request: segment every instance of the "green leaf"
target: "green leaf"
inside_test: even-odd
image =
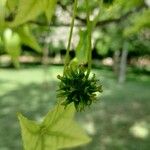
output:
[[[83,144],[84,144],[90,141],[89,137],[85,135],[84,131],[79,126],[73,119],[75,110],[74,109],[73,105],[68,106],[65,110],[63,106],[57,105],[54,109],[48,113],[42,123],[37,123],[30,120],[29,120],[20,114],[18,116],[21,128],[24,148],[26,150],[56,150],[62,148],[67,148],[77,146]]]
[[[79,34],[80,38],[79,42],[76,49],[76,57],[79,61],[79,62],[83,63],[87,63],[88,59],[88,49],[89,45],[88,40],[88,34],[87,30],[80,30]]]
[[[18,112],[18,116],[20,123],[22,134],[24,149],[27,150],[27,149],[30,150],[34,150],[38,144],[37,141],[38,143],[40,129],[40,125],[33,121],[29,120],[19,113]],[[28,145],[29,144],[31,145]]]
[[[42,14],[43,8],[43,6],[41,0],[20,0],[19,2],[17,14],[14,20],[10,25],[11,26],[17,26],[31,20],[36,18],[41,12]]]
[[[3,28],[5,23],[5,12],[6,14],[5,10],[6,11],[5,7],[6,3],[7,0],[0,0],[0,28]]]
[[[26,25],[24,26],[23,26],[19,28],[18,28],[17,32],[19,35],[21,39],[21,42],[26,45],[32,48],[38,52],[41,52],[41,48],[39,44],[38,45],[37,41],[30,31],[29,27]]]
[[[109,49],[109,45],[103,42],[104,41],[100,41],[96,44],[96,48],[98,52],[98,54],[103,55],[103,56],[107,54]]]
[[[57,0],[45,0],[43,1],[44,5],[44,8],[45,14],[47,18],[48,22],[50,22],[53,15],[54,14],[57,2]]]
[[[7,6],[10,11],[14,11],[15,8],[19,1],[20,0],[7,0]]]
[[[112,4],[114,0],[103,0],[103,3],[106,4]]]
[[[4,42],[5,48],[7,52],[11,57],[14,64],[14,66],[18,68],[19,66],[19,58],[21,50],[21,41],[19,35],[11,30],[11,28],[10,30],[9,28],[5,30],[4,33]]]
[[[103,4],[106,6],[109,6],[113,4],[114,0],[103,0]]]
[[[134,18],[132,18],[132,25],[126,28],[125,27],[124,34],[126,36],[132,36],[130,35],[135,34],[144,28],[150,28],[150,10],[148,9],[149,10],[145,10],[140,14],[139,14]]]

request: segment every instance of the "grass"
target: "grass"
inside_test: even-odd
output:
[[[150,78],[146,75],[137,75],[131,72],[128,76],[127,82],[123,85],[118,85],[113,74],[111,70],[103,69],[95,69],[94,71],[97,75],[103,85],[104,92],[99,98],[100,100],[96,103],[89,109],[81,113],[77,113],[76,118],[79,123],[84,127],[87,132],[92,138],[92,142],[87,145],[73,149],[74,150],[149,150],[150,144],[150,120],[149,116],[150,112]],[[52,108],[56,101],[56,91],[58,82],[56,76],[62,72],[62,67],[54,67],[52,66],[48,68],[47,72],[44,72],[43,68],[39,67],[30,68],[26,68],[18,70],[8,69],[0,69],[0,150],[18,150],[22,149],[22,145],[21,141],[20,130],[16,115],[17,111],[21,112],[30,118],[39,119],[46,114],[48,110]]]

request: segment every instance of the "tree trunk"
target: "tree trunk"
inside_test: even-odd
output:
[[[113,64],[113,70],[116,76],[118,77],[119,72],[119,68],[120,56],[120,52],[121,51],[117,50],[114,52],[113,59],[114,63]]]
[[[123,48],[122,52],[121,57],[120,63],[119,70],[118,82],[120,83],[124,83],[124,82],[126,79],[126,72],[127,60],[128,52],[126,48]]]

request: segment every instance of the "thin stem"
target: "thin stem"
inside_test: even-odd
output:
[[[73,32],[74,24],[76,14],[77,6],[77,0],[74,1],[73,15],[72,19],[70,32],[69,37],[67,49],[65,60],[65,67],[69,64],[69,58],[70,60],[69,55],[69,54],[71,43],[72,36]],[[65,69],[66,68],[64,68],[64,69]]]
[[[92,28],[96,28],[95,27],[98,21],[102,11],[103,11],[102,6],[103,1],[101,0],[100,1],[98,0],[97,2],[99,6],[99,11],[97,15],[94,19],[93,21],[93,25]]]
[[[87,20],[87,24],[88,38],[88,45],[89,43],[88,48],[88,70],[87,75],[91,74],[90,73],[91,68],[92,64],[92,46],[91,39],[91,35],[92,27],[91,29],[92,25],[91,27],[90,14],[89,1],[87,0],[85,0],[86,4],[86,8]]]

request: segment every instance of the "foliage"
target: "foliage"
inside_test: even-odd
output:
[[[11,21],[10,26],[17,26],[22,24],[37,17],[42,11],[42,7],[43,8],[40,1],[38,0],[39,1],[33,0],[19,0],[17,12],[15,16],[12,17],[14,17],[12,23]]]
[[[146,12],[149,11],[148,7],[149,7],[145,2],[144,0],[132,0],[128,2],[127,2],[123,0],[114,0],[112,4],[107,7],[107,5],[103,5],[102,6],[101,1],[95,0],[89,2],[90,10],[90,14],[91,22],[94,22],[95,17],[96,19],[96,28],[93,30],[99,34],[96,38],[96,42],[97,41],[95,46],[98,51],[99,54],[106,55],[110,49],[114,51],[115,50],[122,49],[122,46],[124,41],[129,44],[129,51],[133,46],[134,48],[134,42],[130,43],[131,37],[132,39],[131,34],[125,35],[125,33],[129,28],[135,29],[134,34],[137,35],[143,30],[147,27],[148,29],[149,16],[142,12]],[[78,45],[76,49],[76,55],[81,61],[86,62],[87,58],[87,49],[88,45],[87,36],[87,30],[81,27],[79,30],[79,37],[80,39]],[[76,20],[84,24],[86,23],[86,2],[83,0],[81,0],[78,5],[78,10]],[[71,6],[72,2],[67,0],[61,0],[63,1],[58,1],[60,2],[63,9],[69,12],[69,7]],[[146,24],[148,25],[140,25],[140,29],[136,30],[136,28],[135,24],[138,25],[138,23],[143,24],[141,23]],[[98,13],[99,8],[101,9],[100,13]],[[100,36],[101,32],[102,32],[103,36]],[[57,21],[60,18],[56,18]],[[107,27],[108,29],[110,31],[107,31]],[[83,42],[86,44],[81,44]],[[111,1],[107,1],[105,2],[109,2]],[[141,16],[143,13],[143,17]],[[143,19],[140,18],[142,17]]]
[[[45,11],[45,14],[47,18],[48,22],[50,22],[55,11],[55,7],[57,3],[57,0],[44,0],[45,2],[45,7],[43,7]]]
[[[6,0],[0,0],[0,13],[1,11],[0,16],[0,28],[3,28],[4,25],[5,13]]]
[[[100,31],[100,35],[101,35],[97,41],[95,47],[96,45],[96,48],[99,54],[100,54],[105,56],[108,52],[108,51],[112,50],[110,51],[120,50],[122,48],[124,40],[126,39],[123,37],[122,28],[120,25],[118,28],[118,26],[114,24],[112,25],[107,26],[107,28],[103,29],[105,30]]]
[[[106,4],[112,4],[114,0],[103,0],[103,3]]]
[[[89,138],[76,124],[72,119],[73,115],[72,106],[69,110],[68,106],[65,110],[60,104],[57,104],[56,109],[47,115],[44,120],[41,124],[29,120],[20,114],[18,116],[20,122],[22,134],[23,144],[25,150],[46,150],[51,149],[56,150],[61,148],[70,147],[83,144],[89,142]],[[35,39],[30,32],[29,26],[24,24],[34,19],[35,19],[44,11],[49,22],[50,23],[53,14],[55,9],[56,0],[44,1],[26,0],[28,1],[22,0],[18,0],[17,10],[15,10],[15,14],[10,14],[6,19],[2,18],[6,27],[10,27],[4,32],[4,40],[7,51],[11,56],[13,60],[14,66],[19,67],[18,59],[20,55],[21,43],[28,45],[33,48],[35,48],[40,52],[40,48]],[[77,70],[77,76],[81,78],[77,78],[74,76],[71,77],[76,79],[79,83],[82,79],[84,90],[84,104],[80,104],[83,102],[83,98],[81,101],[80,97],[76,97],[76,101],[79,98],[79,104],[75,103],[76,110],[80,110],[84,109],[84,105],[89,105],[94,101],[96,97],[95,92],[101,92],[101,87],[96,85],[97,81],[94,76],[90,79],[88,79],[90,72],[91,67],[89,64],[86,77],[82,77],[86,74],[83,72],[79,71],[79,76]],[[72,20],[70,33],[68,43],[65,65],[64,70],[64,74],[68,73],[67,72],[68,58],[72,36],[77,7],[77,0],[75,0]],[[88,44],[91,43],[91,32],[89,28],[90,19],[88,1],[87,2],[86,8],[87,14],[87,30]],[[89,44],[88,49],[88,63],[91,64],[91,45]],[[10,3],[11,6],[16,7],[16,0],[14,3]],[[78,91],[75,90],[76,96]],[[61,139],[58,143],[57,139]],[[42,8],[44,4],[44,9]]]
[[[76,123],[73,119],[74,115],[74,107],[70,106],[65,109],[61,105],[57,105],[53,110],[48,113],[42,122],[43,123],[39,123],[29,120],[20,114],[18,114],[18,116],[20,123],[22,131],[23,142],[25,150],[47,150],[51,149],[52,150],[56,150],[62,148],[67,148],[87,143],[90,139],[85,135],[83,130]]]
[[[21,44],[22,44],[26,45],[32,48],[36,51],[41,53],[41,48],[38,43],[36,39],[32,34],[30,30],[32,29],[32,25],[31,28],[27,23],[31,21],[32,20],[34,20],[40,15],[44,12],[46,17],[47,17],[47,24],[50,22],[52,17],[55,10],[55,5],[56,7],[57,0],[43,0],[45,1],[35,0],[1,0],[0,3],[0,29],[1,33],[0,35],[2,38],[3,33],[8,32],[4,30],[10,29],[16,37],[16,34],[20,40],[19,39],[17,44],[15,41],[16,46],[15,44],[16,50],[14,47],[10,48],[10,42],[6,41],[6,35],[4,38],[4,44],[7,52],[12,58],[13,62],[15,66],[19,66],[19,62],[18,59],[21,52]],[[9,46],[7,45],[8,43],[9,45]]]
[[[99,54],[103,56],[106,56],[110,51],[114,52],[114,51],[123,49],[124,44],[126,43],[128,45],[126,45],[130,55],[134,50],[134,54],[138,53],[138,56],[146,55],[149,54],[149,38],[146,38],[146,36],[149,31],[143,28],[144,29],[140,32],[135,33],[135,32],[127,35],[123,34],[126,32],[124,31],[130,28],[128,27],[124,29],[124,26],[120,24],[119,26],[114,24],[112,25],[107,26],[107,28],[102,28],[104,29],[99,31],[99,35],[100,35],[95,44],[96,49]]]
[[[126,28],[124,32],[125,37],[126,36],[130,36],[134,34],[135,34],[140,31],[144,28],[150,28],[150,20],[148,19],[150,15],[150,11],[149,9],[147,10],[143,10],[140,14],[136,14],[134,19],[131,20],[132,25]]]
[[[8,54],[10,54],[12,58],[13,62],[16,68],[17,67],[18,69],[19,65],[18,61],[19,57],[21,48],[20,42],[20,38],[18,34],[16,33],[12,33],[14,32],[10,29],[6,29],[4,33],[4,42],[5,48]]]
[[[80,39],[76,48],[76,52],[75,50],[76,54],[76,58],[77,58],[79,62],[86,63],[87,63],[88,59],[88,46],[89,46],[87,34],[87,30],[80,30],[79,34],[80,38]]]
[[[72,5],[72,1],[68,0],[45,0],[41,1],[29,0],[0,0],[0,11],[3,13],[0,13],[0,28],[2,32],[6,29],[11,28],[15,33],[19,25],[19,30],[24,30],[20,32],[23,34],[20,38],[22,42],[20,44],[25,44],[38,52],[41,52],[41,48],[33,36],[32,33],[32,30],[34,26],[32,23],[39,24],[37,23],[42,23],[47,26],[50,22],[54,13],[56,7],[57,1],[59,6],[63,6],[62,8],[69,12],[70,12],[68,8]],[[148,27],[149,21],[149,11],[146,5],[144,0],[132,0],[128,2],[121,0],[95,0],[89,1],[90,11],[90,15],[92,19],[96,16],[96,25],[102,22],[109,21],[116,24],[116,28],[113,29],[118,30],[118,22],[120,27],[120,21],[122,25],[122,31],[127,38],[132,34],[136,34],[144,28]],[[88,40],[86,42],[86,31],[80,29],[80,39],[79,43],[77,47],[77,56],[81,61],[81,59],[85,62],[87,58],[84,56],[83,51],[87,51]],[[86,14],[86,4],[85,0],[81,0],[78,4],[77,15],[76,19],[84,23],[86,22],[86,18],[84,17]],[[98,41],[96,47],[99,53],[106,54],[108,49],[107,43],[105,47],[105,40],[101,42],[104,39],[97,38]],[[54,25],[59,22],[59,17],[55,17],[54,21]],[[101,8],[101,13],[97,14],[98,13],[94,13]],[[30,30],[30,34],[24,32],[26,30]],[[113,45],[118,45],[115,40]],[[105,4],[111,4],[108,8]],[[27,42],[27,36],[30,40]],[[40,25],[37,30],[41,29]],[[116,31],[117,32],[113,34],[117,34],[120,32]],[[87,44],[80,44],[84,42]],[[31,24],[30,26],[25,24]],[[61,47],[58,44],[59,49]],[[102,5],[102,1],[103,3],[104,5]],[[124,20],[124,16],[126,16],[125,18]],[[100,47],[102,47],[100,51]],[[22,37],[25,36],[26,38]],[[30,29],[24,29],[26,28]],[[29,26],[25,27],[24,26]]]
[[[7,53],[10,55],[15,66],[16,67],[18,68],[19,66],[19,57],[21,53],[21,45],[23,44],[28,46],[32,48],[39,53],[41,52],[41,48],[37,42],[35,38],[30,31],[29,26],[25,25],[26,26],[21,26],[16,29],[7,28],[2,32],[1,36],[2,42]]]
[[[57,0],[46,0],[42,1],[38,0],[39,1],[35,0],[19,0],[18,5],[17,13],[14,17],[12,22],[9,25],[13,27],[16,26],[23,24],[33,19],[36,19],[40,14],[44,12],[46,16],[48,21],[50,22],[51,19],[55,9],[55,7]],[[9,0],[8,0],[8,2],[9,4]]]
[[[36,51],[40,53],[41,52],[41,48],[37,42],[36,38],[33,36],[30,30],[29,26],[25,25],[21,27],[18,27],[18,29],[16,29],[16,31],[19,35],[21,39],[21,43],[28,46],[32,48]]]
[[[73,102],[77,111],[83,110],[85,106],[89,106],[96,98],[96,92],[102,92],[101,86],[97,85],[97,80],[94,75],[90,78],[89,76],[91,72],[92,47],[91,38],[92,32],[98,24],[101,24],[107,22],[111,22],[118,23],[123,17],[124,21],[119,29],[112,30],[112,25],[108,31],[108,33],[103,40],[97,47],[101,47],[106,51],[110,48],[115,50],[121,47],[124,42],[129,46],[127,36],[124,38],[123,31],[125,30],[126,24],[130,24],[131,22],[130,18],[125,20],[130,13],[130,9],[133,10],[138,7],[143,7],[144,1],[138,0],[133,0],[128,3],[122,0],[116,0],[111,7],[105,7],[105,4],[112,4],[113,0],[106,0],[100,1],[96,0],[92,1],[84,0],[86,1],[81,1],[77,8],[77,0],[75,0],[70,33],[69,38],[63,75],[57,77],[61,80],[60,87],[60,92],[61,98],[66,97],[62,104],[65,105],[65,110],[59,103],[53,111],[48,113],[43,122],[39,123],[29,120],[19,113],[18,117],[21,125],[23,142],[25,150],[46,150],[50,149],[55,150],[62,148],[75,146],[89,142],[89,138],[78,126],[73,119],[74,111],[72,106],[66,107],[69,104]],[[27,24],[34,24],[40,25],[39,19],[41,16],[47,20],[43,19],[46,26],[51,25],[51,21],[55,11],[57,0],[13,0],[0,0],[0,12],[1,10],[0,19],[1,23],[0,25],[1,41],[3,40],[5,49],[12,58],[13,62],[16,67],[20,67],[18,62],[21,52],[21,44],[24,44],[34,49],[38,52],[42,52],[41,48],[37,42],[31,31],[33,27]],[[69,53],[73,30],[74,22],[77,17],[82,22],[84,26],[87,24],[87,28],[85,30],[81,30],[80,38],[76,53],[79,64],[75,70],[70,67]],[[134,32],[138,32],[141,28],[149,26],[149,22],[144,20],[150,16],[146,9],[142,16],[142,22],[135,18],[134,24],[139,24]],[[80,66],[83,63],[87,63],[88,67],[85,72]],[[72,6],[72,2],[66,0],[62,2],[58,1],[60,5],[64,2]],[[98,10],[98,14],[94,15],[95,10]],[[67,7],[62,5],[63,9],[67,9]],[[79,16],[83,13],[84,18]],[[132,30],[124,33],[128,33],[133,32]],[[82,87],[78,87],[80,83]],[[60,138],[60,142],[56,140]],[[57,18],[54,22],[57,23]],[[85,52],[85,55],[82,53]]]

